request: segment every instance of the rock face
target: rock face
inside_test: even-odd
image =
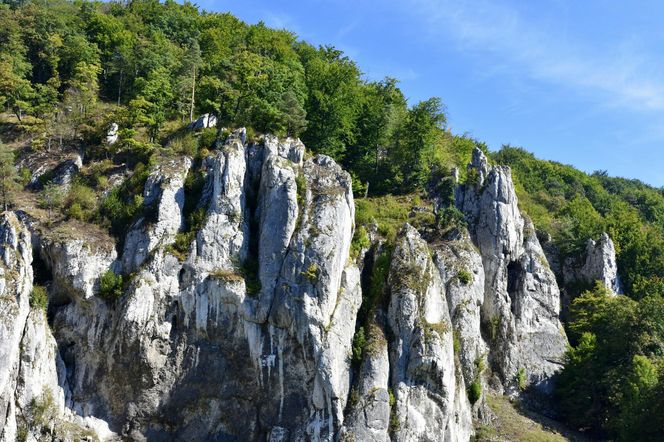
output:
[[[117,123],[113,122],[109,128],[107,132],[106,138],[106,142],[108,145],[112,145],[116,143],[118,141],[119,135],[119,127]]]
[[[58,352],[58,347],[47,322],[45,312],[38,306],[31,307],[30,297],[33,289],[32,252],[31,235],[25,225],[12,213],[0,214],[0,435],[0,441],[35,440],[46,430],[55,439],[61,438],[71,440],[79,439],[88,433],[84,419],[77,419],[66,406],[66,383],[63,376],[64,366]],[[99,429],[98,434],[104,434],[103,425]]]
[[[427,244],[413,227],[406,225],[393,253],[389,279],[392,294],[388,311],[388,324],[395,338],[391,346],[390,378],[396,400],[395,412],[400,425],[394,432],[393,439],[400,441],[423,440],[438,440],[465,441],[470,439],[472,424],[470,405],[465,393],[465,383],[462,376],[456,376],[455,358],[453,348],[453,329],[439,272],[433,264]]]
[[[117,257],[115,249],[109,244],[93,247],[89,241],[81,239],[56,240],[44,237],[40,242],[39,253],[50,269],[53,276],[53,293],[62,294],[68,293],[70,297],[78,295],[85,299],[90,299],[98,289],[99,277],[112,266]]]
[[[518,386],[517,374],[526,378],[528,383],[546,393],[551,391],[550,377],[561,368],[567,341],[559,320],[560,294],[555,277],[548,264],[535,233],[532,223],[521,215],[509,167],[499,166],[490,167],[483,153],[476,148],[469,169],[469,182],[459,188],[456,195],[457,205],[466,215],[472,235],[482,259],[484,274],[484,299],[481,311],[482,322],[486,331],[485,337],[489,344],[489,362],[498,378],[501,387],[514,392]]]
[[[591,284],[597,281],[601,282],[605,287],[615,294],[622,294],[622,287],[618,273],[615,247],[613,242],[607,233],[603,233],[597,241],[589,239],[586,245],[585,261],[580,262],[576,259],[570,258],[566,260],[563,270],[563,276],[566,284],[574,283],[576,280],[586,284]]]
[[[184,181],[192,161],[186,157],[174,160],[165,161],[156,166],[146,181],[143,197],[143,214],[132,227],[127,235],[122,256],[122,267],[125,273],[130,273],[140,266],[156,249],[165,247],[173,243],[177,233],[183,225],[182,212],[184,205]]]
[[[478,369],[479,361],[483,361],[488,353],[488,347],[481,335],[481,310],[484,303],[485,275],[481,256],[471,241],[469,236],[464,234],[455,239],[438,244],[433,247],[434,253],[433,258],[440,275],[447,301],[451,320],[458,337],[460,362],[466,384],[470,384],[482,375]]]
[[[479,396],[470,401],[466,390],[471,384],[517,392],[515,375],[523,369],[529,383],[547,392],[567,342],[558,320],[559,292],[531,224],[519,212],[508,168],[490,167],[480,150],[474,153],[471,167],[473,182],[459,188],[456,201],[469,218],[469,232],[427,240],[407,223],[393,245],[386,245],[372,229],[373,245],[351,254],[355,212],[351,179],[331,158],[321,155],[306,159],[301,141],[265,136],[260,143],[246,143],[246,132],[239,129],[194,167],[188,158],[158,160],[145,183],[143,213],[128,229],[121,255],[84,238],[67,239],[25,227],[11,212],[0,216],[0,421],[3,441],[26,435],[111,440],[247,440],[251,441],[422,440],[468,441],[483,401]],[[48,317],[29,302],[33,282],[32,251],[34,246],[50,275]],[[124,276],[122,295],[116,299],[100,298],[99,279],[108,269]],[[200,195],[184,192],[188,173],[204,181]],[[200,219],[195,231],[184,220],[193,206]],[[34,412],[47,402],[48,416]]]
[[[196,120],[189,125],[190,128],[196,130],[201,130],[207,128],[211,128],[216,127],[217,123],[217,117],[211,114],[207,113],[202,115]]]

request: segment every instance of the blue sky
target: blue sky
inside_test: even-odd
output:
[[[368,79],[392,76],[401,80],[401,87],[411,103],[438,95],[447,106],[449,124],[455,133],[467,133],[486,142],[494,150],[507,143],[524,147],[540,157],[573,165],[585,171],[606,170],[612,175],[636,178],[656,186],[664,186],[664,28],[661,24],[664,3],[653,1],[619,2],[592,0],[485,1],[409,0],[243,0],[198,1],[203,9],[230,12],[251,24],[261,20],[269,26],[288,29],[312,44],[331,44],[343,50],[358,63]]]

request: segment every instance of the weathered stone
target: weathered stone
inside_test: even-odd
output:
[[[217,123],[217,119],[215,115],[207,113],[202,115],[196,120],[189,125],[189,128],[196,130],[200,130],[208,128],[212,128],[216,127]]]
[[[563,272],[564,279],[567,284],[578,281],[589,284],[599,281],[614,294],[622,294],[622,286],[618,272],[615,247],[611,239],[608,234],[603,233],[597,241],[589,239],[586,245],[585,260],[582,265],[578,262],[578,259],[570,258],[565,261]]]
[[[393,254],[389,277],[391,297],[388,313],[388,324],[395,337],[390,346],[390,379],[396,400],[395,411],[400,424],[393,436],[393,440],[437,440],[468,441],[472,433],[470,405],[465,395],[465,384],[462,376],[456,376],[453,346],[453,329],[439,273],[432,262],[428,246],[413,227],[407,224],[401,232]]]
[[[184,205],[184,181],[191,165],[191,160],[186,157],[163,161],[154,168],[147,179],[143,194],[143,215],[132,227],[126,237],[122,258],[122,268],[125,273],[131,273],[144,263],[155,250],[172,244],[175,240],[176,235],[183,224],[182,212]]]
[[[551,392],[550,378],[562,367],[562,358],[566,348],[567,340],[559,320],[560,294],[554,274],[550,269],[531,222],[524,219],[520,213],[509,167],[495,166],[487,169],[487,162],[482,152],[477,148],[473,154],[473,161],[469,167],[480,180],[459,187],[456,197],[457,206],[464,211],[470,224],[469,228],[481,254],[485,276],[484,301],[482,308],[482,321],[488,333],[489,347],[489,361],[500,377],[502,386],[513,392],[518,391],[515,379],[517,372],[524,372],[529,382],[547,394]]]
[[[51,275],[49,325],[43,312],[29,308],[32,283],[30,232],[10,213],[0,217],[0,416],[4,440],[13,440],[21,422],[27,422],[30,435],[42,430],[37,423],[27,421],[26,405],[51,391],[54,405],[53,422],[62,422],[74,432],[56,436],[61,439],[82,439],[84,432],[101,439],[156,440],[433,440],[468,441],[473,432],[472,413],[465,386],[478,380],[485,386],[488,373],[478,370],[484,358],[500,378],[500,387],[515,392],[514,374],[523,369],[530,383],[550,392],[549,380],[558,369],[566,341],[558,320],[558,289],[530,222],[520,214],[509,168],[490,166],[481,151],[474,152],[469,183],[458,187],[456,201],[469,220],[469,231],[443,239],[406,225],[396,239],[386,283],[377,300],[358,319],[364,289],[371,291],[373,252],[392,250],[381,242],[378,226],[367,227],[372,252],[363,249],[355,260],[350,257],[355,215],[351,178],[331,158],[321,155],[305,160],[301,141],[267,136],[247,144],[245,129],[238,129],[201,162],[206,181],[197,209],[206,211],[201,229],[195,231],[186,257],[170,248],[183,224],[184,181],[192,162],[186,158],[160,161],[151,172],[144,189],[144,214],[130,228],[119,260],[112,247],[98,247],[90,239],[41,235],[35,243]],[[109,269],[124,273],[123,293],[115,300],[96,297],[100,276]],[[354,334],[361,325],[368,337],[360,364],[352,366]],[[454,350],[454,334],[458,339],[458,355]]]
[[[119,137],[118,133],[119,131],[119,127],[117,123],[113,122],[109,128],[107,132],[106,139],[106,143],[109,145],[113,145],[117,142]]]

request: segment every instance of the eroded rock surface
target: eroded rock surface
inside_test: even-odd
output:
[[[495,166],[488,168],[486,157],[477,148],[473,154],[473,161],[469,166],[469,182],[459,188],[456,198],[458,207],[466,214],[470,230],[481,256],[484,270],[484,300],[481,313],[489,348],[489,361],[493,369],[499,377],[501,386],[509,391],[516,391],[516,374],[524,375],[530,383],[546,393],[552,392],[549,380],[553,374],[561,369],[567,340],[559,319],[560,295],[555,276],[549,267],[531,222],[521,216],[509,166]]]
[[[586,245],[585,256],[585,260],[579,261],[579,259],[569,258],[566,260],[563,270],[563,276],[566,284],[572,284],[578,281],[587,285],[591,285],[596,281],[600,282],[614,294],[622,294],[622,286],[618,272],[615,247],[613,242],[607,233],[603,233],[597,241],[589,239]]]
[[[549,392],[549,379],[559,368],[566,341],[558,320],[559,291],[530,222],[520,214],[509,168],[491,167],[481,151],[474,152],[469,171],[472,181],[457,190],[457,205],[467,215],[469,226],[452,236],[431,237],[406,224],[392,246],[385,243],[376,229],[368,228],[372,245],[351,253],[355,213],[351,176],[326,155],[305,158],[301,141],[265,136],[259,143],[247,143],[245,130],[237,130],[196,166],[187,158],[158,160],[146,182],[142,215],[129,227],[121,255],[85,238],[62,238],[33,229],[33,235],[11,212],[0,217],[0,420],[3,440],[13,440],[19,430],[34,434],[51,431],[34,419],[30,403],[50,397],[53,423],[68,431],[58,437],[141,440],[268,440],[272,441],[393,440],[469,441],[482,399],[469,403],[468,385],[492,386],[518,394],[514,376],[523,369],[530,384]],[[48,320],[42,309],[30,308],[32,247],[36,246],[50,275]],[[124,284],[117,300],[99,294],[99,277],[109,270],[122,275]],[[359,313],[368,293],[378,254],[388,261],[377,297]],[[196,231],[184,232],[186,198],[202,217]],[[205,183],[199,196],[184,192],[188,173],[197,173]],[[189,241],[187,253],[173,249],[177,238]],[[360,326],[366,335],[365,343],[358,340]]]

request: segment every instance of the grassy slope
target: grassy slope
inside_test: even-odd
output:
[[[487,402],[497,418],[489,425],[484,425],[477,429],[476,441],[513,441],[538,442],[587,441],[583,436],[566,428],[559,423],[531,412],[525,412],[519,409],[518,405],[511,403],[507,397],[501,396],[487,396]]]

